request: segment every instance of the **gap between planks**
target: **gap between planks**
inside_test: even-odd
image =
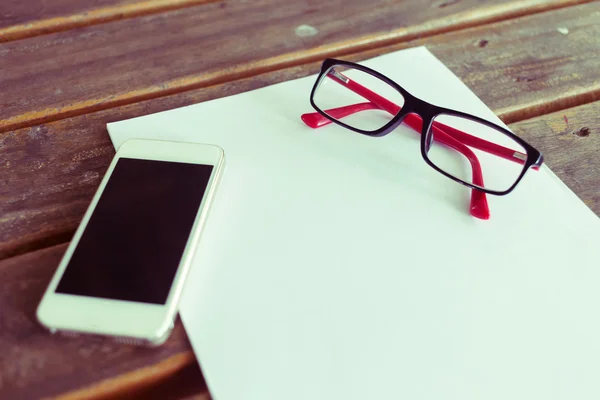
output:
[[[96,400],[127,395],[127,392],[131,393],[168,379],[175,374],[196,361],[195,357],[192,351],[187,351],[172,356],[156,364],[137,369],[83,388],[77,389],[57,396],[55,400]]]
[[[384,47],[394,46],[387,51],[397,50],[411,45],[412,40],[428,38],[502,21],[550,11],[591,2],[595,0],[570,0],[551,4],[535,4],[519,9],[512,8],[510,4],[500,4],[475,12],[468,11],[457,14],[453,19],[462,21],[458,24],[448,23],[444,18],[426,22],[409,28],[399,28],[386,33],[371,34],[314,48],[304,51],[285,54],[231,67],[224,71],[214,71],[173,79],[158,85],[146,87],[115,96],[109,96],[77,102],[60,108],[54,107],[22,114],[4,120],[0,129],[0,133],[116,107],[175,94],[242,79],[322,60],[328,57],[337,57],[372,51],[381,51]],[[580,105],[577,94],[568,106]],[[160,0],[161,4],[169,0]],[[178,0],[182,3],[190,0]]]
[[[33,21],[11,26],[0,28],[0,43],[12,41],[46,34],[59,32],[87,26],[163,12],[209,3],[224,1],[222,0],[147,0],[131,4],[110,6],[76,13],[71,15],[50,18]]]
[[[600,85],[590,88],[585,91],[569,91],[561,94],[560,98],[550,99],[546,99],[543,101],[534,102],[513,107],[508,107],[499,109],[495,112],[501,120],[506,124],[510,124],[567,109],[591,103],[600,100]]]

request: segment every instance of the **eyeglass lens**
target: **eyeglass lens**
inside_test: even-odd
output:
[[[404,98],[396,89],[378,78],[370,74],[357,69],[337,65],[330,68],[323,76],[313,97],[314,104],[331,117],[341,121],[351,127],[370,132],[377,130],[390,122],[404,104]],[[394,104],[395,110],[384,110],[369,100],[373,95],[381,97]],[[366,88],[370,93],[361,92]]]

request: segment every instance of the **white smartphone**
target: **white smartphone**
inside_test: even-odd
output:
[[[58,267],[37,309],[37,317],[40,323],[50,330],[72,336],[81,333],[107,335],[126,343],[160,345],[167,339],[173,326],[184,281],[221,174],[224,167],[224,154],[220,146],[148,140],[128,140],[120,146]]]

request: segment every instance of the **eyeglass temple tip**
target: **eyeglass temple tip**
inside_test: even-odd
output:
[[[475,217],[480,219],[487,220],[490,218],[490,213],[486,195],[485,193],[481,191],[476,189],[472,189],[471,199],[470,206],[470,211],[471,215]]]
[[[323,117],[318,113],[306,113],[301,115],[301,120],[308,126],[314,129],[318,128],[326,124],[330,121]]]

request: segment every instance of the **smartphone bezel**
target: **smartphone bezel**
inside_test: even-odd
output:
[[[172,328],[185,280],[211,203],[224,166],[224,153],[220,146],[151,140],[132,139],[123,143],[119,148],[98,188],[57,269],[44,294],[36,313],[38,321],[52,332],[84,333],[110,336],[120,340],[128,340],[157,346],[166,340]],[[213,170],[196,216],[179,265],[165,304],[161,305],[57,293],[55,290],[72,256],[117,163],[120,158],[129,158],[213,165]]]

